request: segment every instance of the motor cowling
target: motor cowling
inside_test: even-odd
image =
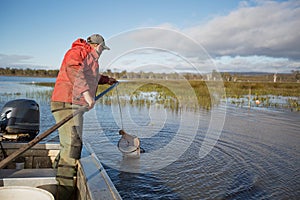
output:
[[[0,131],[2,134],[3,139],[29,141],[36,137],[39,131],[40,125],[40,112],[39,106],[34,100],[24,99],[16,99],[18,100],[13,100],[6,103],[3,107],[1,111],[0,122]]]

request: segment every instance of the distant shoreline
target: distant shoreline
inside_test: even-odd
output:
[[[214,70],[210,73],[196,73],[176,73],[178,72],[166,73],[144,72],[143,71],[137,72],[128,72],[125,70],[121,72],[114,72],[108,69],[107,71],[100,73],[106,75],[113,77],[118,80],[188,80],[213,81],[236,82],[275,82],[273,83],[289,82],[300,83],[300,71],[294,71],[290,73],[270,73],[240,72],[218,72]],[[7,68],[0,68],[0,76],[10,76],[29,77],[52,78],[56,78],[60,70],[28,69],[30,68],[25,69]]]
[[[11,77],[31,77],[46,78],[55,78],[57,77],[49,76],[41,76],[27,75],[7,75],[1,74],[0,77],[2,76],[3,78],[4,76]]]

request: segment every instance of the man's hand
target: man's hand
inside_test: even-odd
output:
[[[89,91],[85,91],[83,94],[83,96],[85,100],[88,104],[88,108],[89,110],[93,108],[95,104],[95,100],[91,95]]]
[[[117,80],[111,77],[105,75],[101,75],[99,80],[98,83],[99,84],[107,84],[111,85],[117,82]]]
[[[108,84],[111,85],[112,85],[117,82],[117,80],[111,77],[109,77]]]

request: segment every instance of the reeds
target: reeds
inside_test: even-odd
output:
[[[166,108],[175,111],[182,109],[210,109],[214,106],[218,106],[223,99],[230,99],[230,103],[238,105],[247,105],[254,106],[291,108],[294,111],[300,111],[299,99],[300,97],[300,83],[280,83],[258,82],[225,82],[221,84],[217,82],[209,82],[193,80],[194,81],[178,80],[174,81],[170,80],[166,81],[167,80],[144,80],[142,81],[135,81],[121,82],[118,86],[118,91],[121,105],[142,106],[146,106],[148,107],[153,104],[158,104],[162,105]],[[116,90],[112,90],[99,100],[98,103],[110,105],[117,103],[117,97]],[[34,94],[30,93],[26,96],[33,98],[41,98],[44,100],[50,100],[52,91],[50,89],[45,91],[39,91]],[[291,97],[285,102],[278,103],[276,102],[270,100],[272,99],[281,98],[279,97]],[[51,87],[53,87],[55,83],[36,83],[36,85]],[[98,94],[107,88],[109,85],[99,85],[98,90]],[[222,97],[214,95],[215,93],[224,95],[220,96]],[[224,84],[224,88],[220,87]],[[259,105],[255,102],[260,102]]]

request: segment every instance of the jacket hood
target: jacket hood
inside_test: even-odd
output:
[[[80,38],[78,39],[72,43],[72,48],[77,47],[83,47],[85,49],[89,52],[91,52],[93,49],[84,39]]]
[[[91,54],[94,58],[95,59],[97,60],[99,57],[99,55],[93,47],[83,39],[81,38],[78,39],[72,43],[72,49],[75,48],[75,49],[77,48],[84,49],[84,51],[82,51],[82,52],[84,56],[84,58],[87,54]]]

